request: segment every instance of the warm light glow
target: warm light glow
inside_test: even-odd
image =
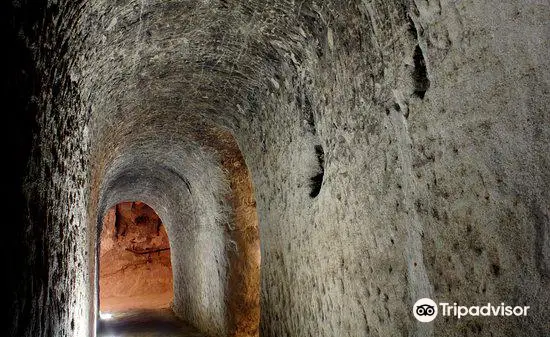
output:
[[[112,319],[113,315],[110,313],[103,313],[101,312],[99,313],[100,319],[107,320]]]

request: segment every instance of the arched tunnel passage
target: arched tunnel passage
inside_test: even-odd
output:
[[[120,203],[110,208],[103,220],[103,226],[100,238],[99,267],[99,309],[103,317],[108,313],[140,309],[155,309],[168,308],[173,298],[173,287],[170,248],[167,232],[161,220],[153,209],[144,203],[137,201]]]
[[[550,160],[548,31],[550,8],[541,1],[396,1],[120,0],[2,1],[0,26],[5,48],[2,107],[5,112],[7,205],[4,222],[5,290],[8,324],[2,324],[1,337],[95,336],[98,287],[98,225],[109,208],[123,201],[140,200],[153,208],[166,226],[171,248],[175,313],[209,335],[218,337],[246,329],[232,308],[246,302],[237,267],[245,253],[239,243],[247,237],[235,220],[229,165],[223,163],[222,139],[204,140],[210,124],[229,130],[236,137],[254,180],[261,237],[261,333],[263,337],[296,336],[429,336],[486,335],[548,336],[550,318]],[[411,311],[416,300],[425,297],[469,305],[491,303],[532,306],[527,317],[490,318],[486,317],[439,317],[431,324],[418,323]]]
[[[104,170],[96,178],[102,182],[98,194],[98,220],[99,240],[109,232],[130,235],[127,228],[111,219],[113,229],[108,229],[109,217],[121,216],[126,212],[149,207],[157,213],[166,229],[173,279],[173,298],[168,307],[180,319],[195,327],[200,331],[213,336],[257,336],[259,332],[260,247],[256,206],[252,183],[246,163],[234,138],[230,132],[213,127],[203,129],[194,144],[176,138],[171,144],[158,139],[136,141],[122,147],[121,154],[105,161]],[[101,291],[104,284],[101,278],[103,274],[101,256],[104,249],[100,243],[98,248],[99,272],[99,310],[103,308]],[[152,294],[129,299],[131,309],[152,309],[152,304],[141,306],[136,302]],[[138,222],[140,215],[129,212],[131,220]],[[155,307],[164,307],[166,303],[158,298]],[[124,200],[142,200],[129,203]],[[164,292],[164,301],[169,296]],[[150,152],[154,148],[154,157]]]

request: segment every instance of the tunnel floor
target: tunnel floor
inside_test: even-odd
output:
[[[170,309],[162,309],[158,310],[140,310],[117,313],[113,313],[112,319],[100,319],[98,329],[98,337],[151,337],[155,336],[172,337],[206,337],[195,329],[187,325],[177,318]]]

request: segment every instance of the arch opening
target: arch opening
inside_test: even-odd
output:
[[[96,211],[99,216],[98,227],[100,236],[104,236],[109,229],[102,219],[112,217],[111,222],[116,225],[116,217],[123,201],[137,200],[155,210],[165,227],[170,250],[165,254],[171,257],[171,273],[173,280],[173,300],[167,306],[179,318],[204,333],[214,336],[259,336],[260,299],[260,243],[256,205],[251,176],[241,151],[231,132],[221,128],[203,126],[194,144],[188,141],[170,142],[147,141],[133,142],[119,149],[121,155],[109,157],[95,178],[98,183]],[[101,275],[105,275],[101,256],[104,251],[103,238],[98,236],[96,294],[98,298],[99,330],[105,332],[106,321],[100,319],[105,307],[104,282]],[[111,225],[111,237],[119,230],[121,236],[124,228]],[[131,299],[132,307],[125,307],[130,311],[140,310]],[[155,154],[149,153],[150,149],[155,149]],[[154,156],[156,160],[144,160]],[[120,315],[114,315],[118,321]]]
[[[100,237],[99,258],[99,309],[101,313],[124,312],[132,310],[155,309],[169,308],[173,299],[173,281],[169,239],[166,229],[157,213],[148,205],[140,201],[120,202],[109,209],[104,216],[102,229]]]

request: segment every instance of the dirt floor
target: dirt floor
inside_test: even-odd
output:
[[[101,319],[99,322],[98,337],[110,337],[114,336],[121,337],[151,337],[155,336],[170,337],[206,337],[193,328],[178,320],[171,310],[167,309],[161,310],[147,310],[131,311],[115,314],[109,319]]]

